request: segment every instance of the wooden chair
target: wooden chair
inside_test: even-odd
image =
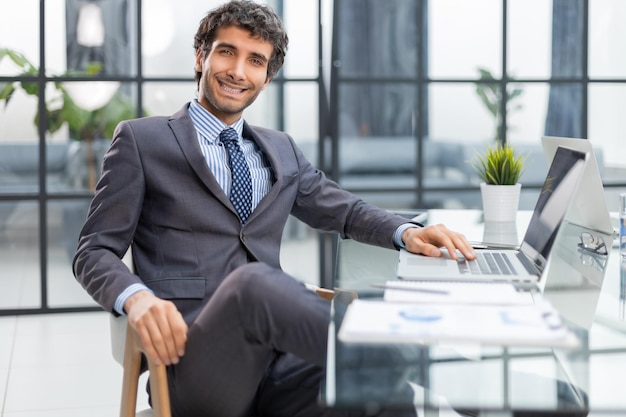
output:
[[[148,366],[152,408],[144,410],[136,414],[138,388],[143,350],[139,337],[132,327],[128,325],[127,317],[123,316],[117,317],[111,316],[110,322],[112,351],[114,359],[123,366],[123,377],[120,413],[120,417],[171,417],[171,412],[166,370],[165,364],[157,365],[151,360],[147,360]],[[130,249],[124,257],[123,261],[130,271],[134,271],[134,266]]]
[[[111,316],[110,322],[112,351],[114,359],[123,366],[123,379],[120,412],[120,417],[171,417],[171,411],[166,370],[165,364],[157,365],[151,360],[147,358],[152,408],[136,413],[139,378],[141,373],[141,362],[144,351],[139,337],[132,327],[128,325],[126,316]],[[310,285],[306,286],[322,298],[332,300],[335,291]],[[131,272],[135,272],[130,248],[122,260]]]
[[[126,316],[118,317],[111,316],[111,339],[114,357],[123,367],[123,377],[120,413],[120,417],[171,417],[171,412],[165,364],[157,365],[151,360],[147,360],[148,366],[152,408],[136,413],[139,378],[143,351],[140,339],[132,327],[128,325]]]

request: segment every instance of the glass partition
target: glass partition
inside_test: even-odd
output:
[[[606,79],[617,78],[624,79],[626,75],[626,58],[623,53],[626,47],[626,29],[623,24],[626,17],[626,4],[619,0],[595,0],[589,3],[589,37],[588,41],[589,59],[589,73],[592,78]]]
[[[40,51],[39,38],[40,30],[39,9],[39,0],[24,0],[19,2],[19,13],[14,9],[10,12],[6,11],[0,14],[0,76],[16,76],[23,75],[23,69],[18,65],[9,57],[4,56],[7,49],[13,52],[24,55],[35,67],[39,68],[39,59]],[[18,6],[15,3],[12,7]]]
[[[618,194],[626,191],[624,183],[626,176],[626,160],[624,150],[624,132],[626,128],[626,123],[620,111],[626,104],[626,84],[620,83],[592,83],[589,87],[589,138],[593,141],[599,166],[604,184],[612,186],[605,188],[606,199],[609,210],[618,211]]]
[[[144,106],[145,114],[150,115],[170,115],[180,110],[184,103],[188,102],[195,97],[196,85],[194,81],[185,80],[180,82],[146,82],[142,84],[143,90]]]
[[[428,2],[428,49],[429,75],[434,78],[470,78],[478,75],[477,68],[482,67],[492,68],[496,77],[501,76],[502,46],[502,0],[477,0],[469,2],[462,0],[439,0]]]
[[[285,109],[284,120],[284,130],[293,137],[297,144],[302,147],[307,149],[316,147],[319,136],[319,85],[315,82],[302,82],[300,83],[289,83],[285,85],[284,90]],[[312,163],[316,163],[315,155],[305,152],[310,159]]]
[[[73,276],[71,264],[78,242],[78,236],[86,217],[89,205],[89,200],[83,199],[69,199],[67,200],[50,202],[47,207],[47,243],[46,247],[47,261],[47,272],[48,300],[49,306],[54,308],[83,306],[96,307],[95,303]]]
[[[39,229],[39,214],[37,202],[29,201],[0,201],[0,288],[0,310],[9,309],[41,308],[40,264],[39,247],[40,236]]]
[[[318,4],[318,0],[283,0],[283,13],[285,25],[289,38],[289,48],[282,72],[284,76],[290,78],[303,77],[316,78],[319,72],[319,60],[317,54],[311,52],[318,50],[318,31],[319,27]],[[273,1],[270,4],[279,2]]]
[[[201,18],[211,9],[222,3],[218,0],[188,0],[184,1],[166,0],[142,1],[142,63],[144,75],[148,77],[178,77],[193,78],[194,71],[193,67],[194,61],[193,38]]]
[[[544,79],[550,76],[550,64],[552,29],[552,2],[543,0],[513,0],[508,2],[508,9],[507,18],[508,22],[507,69],[510,77],[519,78],[539,78]],[[529,24],[530,20],[534,23]]]

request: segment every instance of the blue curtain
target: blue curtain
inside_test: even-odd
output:
[[[418,72],[418,65],[425,65],[418,61],[418,43],[420,34],[425,33],[425,27],[417,21],[418,7],[423,7],[425,2],[410,0],[336,0],[335,32],[338,37],[335,43],[337,50],[335,55],[341,63],[338,73],[341,80],[332,80],[339,83],[339,132],[341,136],[399,136],[410,135],[414,133],[416,105],[416,85],[412,82],[396,82],[398,78],[414,78]],[[343,81],[346,77],[354,81]]]
[[[583,21],[584,13],[582,0],[553,0],[552,35],[552,78],[557,79],[577,78],[582,76],[583,28]],[[580,83],[553,83],[550,88],[548,108],[545,126],[545,134],[553,136],[576,137],[582,137],[582,87]]]

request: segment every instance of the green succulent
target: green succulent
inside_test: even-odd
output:
[[[515,185],[519,180],[523,172],[526,156],[522,155],[516,155],[514,149],[508,145],[499,145],[495,146],[488,146],[484,154],[477,153],[471,163],[480,178],[487,184],[502,185]]]

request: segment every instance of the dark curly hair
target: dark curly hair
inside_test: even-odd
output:
[[[209,53],[218,29],[230,26],[237,26],[250,32],[252,36],[268,41],[273,45],[273,53],[268,63],[267,78],[273,78],[283,65],[288,43],[288,38],[280,18],[272,9],[267,6],[259,4],[249,0],[233,0],[210,11],[201,21],[198,29],[194,37],[194,48],[196,52],[200,50],[204,56]],[[199,82],[202,72],[195,72],[195,81]]]

